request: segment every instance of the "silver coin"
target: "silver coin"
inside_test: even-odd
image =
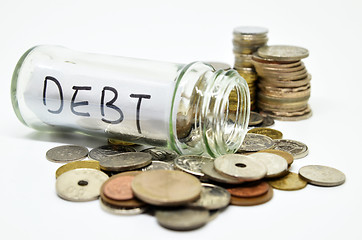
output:
[[[301,47],[282,45],[274,45],[272,46],[266,46],[259,48],[257,52],[260,57],[271,59],[278,61],[297,61],[303,58],[305,58],[309,56],[309,51],[306,49]]]
[[[263,119],[262,123],[261,123],[255,126],[258,127],[267,127],[275,125],[273,124],[275,123],[273,118],[268,115],[264,116],[263,115]]]
[[[346,178],[344,173],[334,168],[326,166],[314,165],[303,166],[299,171],[299,174],[303,179],[312,184],[320,186],[336,186],[340,185],[344,183]]]
[[[268,29],[263,27],[251,26],[240,26],[235,28],[234,28],[233,32],[234,34],[251,35],[255,35],[266,34],[268,33]]]
[[[264,177],[267,173],[267,169],[263,163],[256,161],[252,158],[248,156],[237,154],[226,154],[228,155],[223,155],[216,158],[214,162],[214,166],[217,171],[222,174],[233,177],[241,179],[247,181],[253,181],[258,180]]]
[[[259,134],[247,133],[241,146],[239,149],[239,151],[244,151],[251,152],[258,151],[271,148],[273,147],[274,143],[273,139],[264,135]]]
[[[288,165],[286,159],[278,155],[272,153],[262,152],[257,152],[259,153],[254,153],[247,156],[254,158],[257,161],[259,161],[263,163],[266,167],[267,168],[267,172],[266,177],[269,178],[277,177],[282,175],[287,171]]]
[[[132,170],[144,167],[152,163],[152,157],[150,154],[141,152],[125,152],[127,153],[123,153],[105,158],[103,158],[99,161],[100,163],[100,167],[102,170],[111,171],[121,171]]]
[[[293,155],[294,159],[299,159],[304,157],[308,155],[308,148],[305,144],[294,140],[284,139],[275,139],[274,142],[274,146],[271,148],[278,150],[285,151]]]
[[[197,155],[185,155],[177,157],[174,161],[175,167],[178,169],[196,176],[204,176],[204,173],[202,173],[201,168],[205,163],[211,162],[215,161],[211,158]]]
[[[249,126],[254,126],[262,123],[264,119],[263,116],[262,117],[259,113],[255,112],[251,111],[253,112],[250,112]]]
[[[193,207],[204,208],[210,210],[214,210],[224,208],[229,205],[231,196],[229,192],[225,189],[221,187],[211,184],[202,183],[202,190],[200,196],[200,198],[196,201],[188,204],[187,206],[189,207]]]
[[[205,209],[196,209],[182,208],[180,209],[160,210],[156,210],[155,215],[159,224],[164,227],[169,229],[182,231],[183,230],[191,230],[196,229],[203,226],[209,221],[210,215],[209,211]]]
[[[155,147],[151,147],[153,148],[147,148],[140,151],[148,153],[152,155],[152,160],[159,161],[172,161],[179,156],[178,153],[172,150],[163,148]]]
[[[146,211],[148,209],[145,207],[127,208],[117,207],[119,206],[113,206],[109,204],[108,204],[101,199],[100,200],[100,204],[102,209],[107,212],[112,214],[119,215],[135,215],[140,214]]]
[[[141,169],[141,171],[159,170],[161,169],[166,170],[174,170],[174,169],[173,165],[167,162],[159,161],[152,161],[151,164]]]
[[[89,153],[89,158],[93,159],[94,160],[100,161],[100,160],[121,154],[125,152],[135,152],[135,150],[134,148],[130,146],[118,145],[105,145],[92,149]]]
[[[64,173],[57,178],[56,183],[56,191],[58,195],[62,198],[66,200],[73,201],[87,201],[94,200],[98,198],[100,194],[100,189],[102,185],[108,178],[106,174],[99,170],[93,169],[81,168],[83,169],[74,169]]]
[[[215,170],[214,166],[214,162],[204,163],[203,165],[201,169],[201,170],[205,175],[205,176],[211,180],[215,181],[215,182],[231,184],[240,184],[244,182],[243,180],[238,179],[231,177],[226,176],[219,173]]]
[[[56,147],[52,148],[46,152],[46,157],[49,161],[61,163],[72,161],[80,160],[86,158],[88,154],[88,150],[86,147],[74,145],[63,145]]]

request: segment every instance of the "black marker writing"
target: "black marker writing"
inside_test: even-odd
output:
[[[71,100],[71,105],[70,107],[73,114],[81,116],[85,116],[89,117],[91,115],[87,112],[81,112],[75,111],[75,109],[73,108],[83,105],[88,105],[88,101],[75,102],[75,99],[77,95],[79,90],[91,90],[91,87],[89,86],[73,86],[73,88],[71,89],[75,90],[75,91]]]
[[[107,107],[113,109],[119,113],[120,117],[116,120],[113,121],[102,118],[102,121],[112,124],[117,124],[123,121],[124,116],[123,113],[120,108],[117,107],[114,103],[118,97],[118,93],[116,89],[112,87],[107,86],[103,88],[101,98],[101,106],[100,104],[101,110],[101,114],[104,118],[105,117],[104,106],[105,92],[108,91],[110,91],[114,93],[114,97],[109,101],[105,104],[106,106]]]
[[[59,114],[63,109],[64,104],[63,93],[62,88],[59,82],[56,78],[50,76],[46,76],[44,81],[43,92],[43,103],[46,107],[46,94],[48,84],[47,86],[48,81],[53,81],[56,85],[59,91],[60,103],[60,105],[58,109],[56,110],[52,110],[48,109],[48,112],[55,114]]]
[[[151,98],[151,95],[141,94],[131,94],[130,97],[133,98],[138,98],[138,100],[136,112],[136,119],[137,129],[140,134],[143,132],[141,132],[140,121],[140,109],[142,98],[149,99]]]

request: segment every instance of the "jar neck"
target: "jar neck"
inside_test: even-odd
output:
[[[172,109],[174,118],[171,122],[175,124],[174,144],[173,148],[184,154],[200,154],[209,155],[213,157],[236,152],[240,146],[246,133],[249,119],[250,109],[250,99],[249,90],[246,82],[235,70],[219,70],[215,71],[211,66],[201,63],[194,63],[186,66],[183,70],[185,70],[178,80],[179,85],[176,87],[175,94],[179,93],[181,97],[177,109]]]

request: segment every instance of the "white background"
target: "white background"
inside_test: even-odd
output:
[[[361,0],[349,1],[277,1],[195,1],[97,1],[24,1],[2,0],[0,10],[0,73],[1,85],[0,154],[1,158],[0,177],[0,239],[197,239],[362,239],[361,221],[362,207],[361,108],[362,4]],[[45,160],[45,154],[48,149],[63,144],[80,144],[91,148],[106,143],[104,141],[82,136],[56,136],[35,131],[22,125],[16,117],[12,109],[9,92],[12,73],[18,59],[30,47],[41,44],[56,44],[83,51],[184,63],[200,60],[233,63],[232,44],[232,29],[239,25],[250,25],[263,26],[269,29],[269,44],[287,44],[301,46],[309,49],[310,55],[304,62],[312,77],[312,95],[310,102],[314,114],[309,120],[295,122],[276,122],[274,128],[282,131],[285,138],[298,140],[308,145],[310,153],[306,158],[295,161],[291,171],[297,172],[303,165],[316,164],[332,166],[344,172],[347,178],[346,184],[338,187],[325,188],[309,185],[303,190],[291,192],[276,191],[273,199],[266,204],[253,207],[229,207],[215,220],[200,229],[189,232],[176,232],[164,229],[157,224],[156,219],[148,215],[140,215],[131,217],[111,215],[101,210],[98,202],[76,203],[61,200],[55,193],[55,172],[59,165]]]

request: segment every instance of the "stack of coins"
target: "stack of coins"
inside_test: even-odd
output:
[[[254,69],[252,59],[253,53],[255,53],[258,49],[266,44],[268,40],[267,35],[268,29],[260,27],[252,27],[242,26],[234,29],[233,34],[233,44],[234,48],[233,50],[235,57],[234,69],[247,81],[249,87],[250,93],[251,105],[251,109],[255,109],[256,89],[256,82],[258,78],[257,74]]]
[[[310,98],[311,90],[310,84],[311,76],[307,71],[301,59],[306,58],[309,54],[308,50],[304,48],[294,46],[278,45],[272,46],[265,46],[258,49],[257,54],[253,55],[252,60],[259,78],[258,87],[258,99],[257,106],[262,115],[268,115],[275,119],[289,121],[306,119],[311,116],[311,110],[308,104],[308,99]]]

